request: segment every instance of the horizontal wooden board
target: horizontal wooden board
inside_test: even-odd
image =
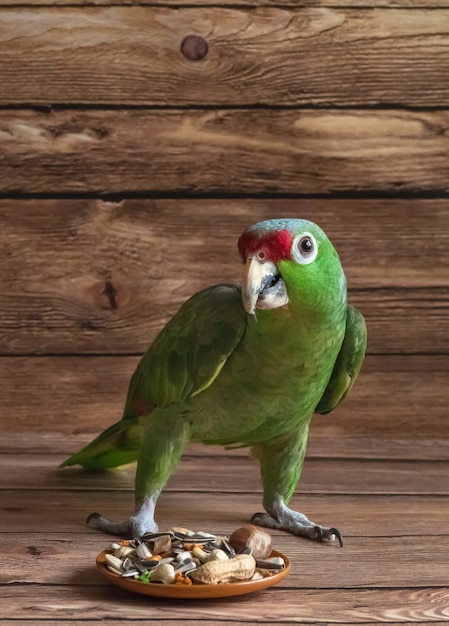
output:
[[[290,199],[280,198],[238,199],[146,199],[117,201],[59,199],[53,200],[32,199],[0,199],[0,277],[2,285],[12,291],[20,291],[19,280],[24,288],[37,282],[37,274],[56,257],[62,261],[54,264],[45,281],[56,279],[60,285],[65,275],[72,288],[76,287],[77,272],[97,271],[93,278],[115,280],[115,275],[121,267],[122,274],[140,281],[151,270],[151,279],[172,280],[181,273],[186,282],[207,284],[241,280],[241,262],[237,249],[238,236],[250,225],[258,221],[274,218],[295,217],[315,221],[326,231],[340,255],[350,289],[361,291],[370,288],[424,288],[449,286],[447,269],[449,262],[449,199]],[[117,308],[127,298],[119,292],[116,296]],[[25,246],[28,254],[22,254]]]
[[[373,8],[424,9],[447,8],[449,4],[449,0],[353,0],[349,7],[353,9],[367,9],[372,10]],[[36,6],[42,7],[49,6],[63,7],[67,5],[74,7],[129,6],[129,0],[28,0],[22,4],[27,7]],[[298,8],[298,0],[282,0],[282,4],[279,0],[239,0],[237,4],[235,0],[220,0],[220,6],[241,7],[271,7]],[[200,6],[211,6],[211,0],[139,0],[139,6],[146,6],[181,7],[185,5],[189,7]],[[330,7],[347,9],[349,5],[347,0],[301,0],[300,7],[326,8]],[[0,7],[10,8],[12,4],[11,0],[0,0]]]
[[[337,424],[342,432],[337,436],[332,433],[334,424],[319,422],[317,415],[314,419],[309,437],[307,452],[308,458],[389,459],[427,461],[425,460],[444,461],[449,460],[449,438],[421,436],[407,436],[407,431],[402,438],[388,436],[387,431],[374,436],[353,434],[344,430],[342,410]],[[57,454],[67,457],[71,451],[80,449],[93,438],[93,433],[86,432],[68,436],[62,432],[49,431],[43,430],[38,432],[30,431],[2,431],[0,446],[0,454]],[[198,456],[211,456],[212,452],[211,448],[202,444],[192,444],[188,449],[189,453]],[[213,446],[213,454],[217,457],[230,454],[223,448]],[[233,450],[234,455],[248,456],[248,450]],[[413,429],[417,426],[413,421]],[[41,428],[45,428],[44,422]]]
[[[446,356],[436,357],[392,357],[367,357],[358,381],[345,401],[330,415],[313,417],[310,435],[310,454],[314,456],[421,459],[449,459],[449,424],[447,418],[447,384],[449,362]],[[7,452],[18,450],[68,455],[120,418],[129,380],[138,361],[138,357],[2,357],[0,361],[0,390],[3,438],[0,442],[0,451]],[[221,448],[201,446],[205,454],[226,454]],[[8,433],[16,436],[8,439]]]
[[[185,615],[182,619],[183,622],[196,624],[197,623],[203,626],[217,626],[217,620],[221,626],[236,626],[236,624],[254,624],[251,618],[237,620],[233,618],[227,619],[225,614],[215,618],[202,617],[198,618],[193,613],[190,615]],[[65,619],[65,623],[69,623],[72,626],[88,626],[95,623],[99,623],[103,626],[108,623],[104,618],[99,619],[91,614],[83,619],[79,620],[71,615]],[[431,621],[417,619],[412,623],[422,626],[434,626],[439,623],[446,622],[446,620],[443,616],[439,621],[436,617]],[[121,623],[127,626],[142,626],[142,620],[133,618],[129,619],[124,616],[121,619]],[[165,617],[163,621],[164,626],[179,626],[180,617],[173,619]],[[42,618],[39,621],[31,620],[40,626],[55,626],[54,620]],[[17,620],[4,619],[1,626],[17,626]],[[270,618],[263,620],[264,626],[274,626],[282,621],[274,621]],[[374,622],[364,621],[357,620],[357,626],[366,626]],[[48,593],[48,587],[42,587],[44,595]],[[399,623],[390,621],[383,621],[384,624]],[[286,622],[284,620],[284,624],[290,624],[295,623],[290,621]],[[114,619],[109,623],[114,626]],[[334,622],[328,621],[329,625]],[[28,623],[24,620],[24,624]],[[312,623],[319,623],[315,621]]]
[[[423,357],[406,358],[392,357],[388,359],[368,357],[359,379],[345,402],[330,416],[315,416],[311,430],[311,445],[315,455],[365,456],[386,457],[397,455],[407,458],[448,458],[447,443],[449,439],[445,386],[447,367],[442,360]],[[19,448],[38,452],[41,444],[46,451],[53,449],[62,454],[68,454],[120,418],[129,379],[137,362],[137,358],[20,357],[1,359],[0,396],[2,400],[3,429],[7,433],[16,433],[24,442],[6,439],[1,449],[7,453],[16,443]],[[411,360],[420,369],[412,371]],[[202,447],[206,450],[217,452],[217,448]],[[58,432],[63,438],[55,444]],[[340,443],[349,437],[348,444]],[[429,446],[433,441],[435,448]]]
[[[327,524],[339,528],[344,538],[345,546],[354,542],[356,537],[395,537],[399,543],[406,543],[413,553],[413,543],[419,543],[423,536],[448,536],[449,507],[447,496],[405,495],[321,495],[305,494],[294,496],[291,505],[317,523]],[[112,519],[126,519],[133,511],[133,492],[111,494],[108,490],[82,492],[68,489],[64,491],[42,491],[21,489],[1,490],[2,501],[0,527],[0,532],[8,533],[12,536],[31,533],[41,533],[43,537],[56,533],[87,533],[99,538],[99,548],[108,544],[108,537],[92,529],[86,527],[85,520],[92,511],[98,511]],[[212,532],[225,533],[248,522],[254,513],[261,510],[261,493],[198,493],[188,491],[187,487],[179,492],[163,491],[157,504],[156,519],[162,529],[173,525],[188,525],[193,529],[206,528]],[[281,537],[307,545],[310,541],[303,539],[292,539],[291,535],[273,531],[281,549],[290,550],[289,544],[280,543]],[[338,545],[325,545],[333,550]]]
[[[296,491],[302,494],[338,493],[343,494],[420,494],[449,495],[448,462],[407,461],[389,460],[332,459],[306,458],[302,475]],[[59,464],[65,459],[62,455],[28,455],[10,454],[0,458],[0,471],[2,478],[2,488],[13,489],[23,486],[40,490],[82,490],[134,491],[134,467],[107,473],[87,473],[79,467],[57,471]],[[188,490],[198,493],[217,492],[262,493],[258,463],[240,455],[234,455],[230,452],[216,456],[212,449],[209,456],[192,456],[187,452],[168,481],[166,489],[177,491]],[[207,481],[203,478],[207,468]]]
[[[202,626],[217,626],[217,620],[221,626],[235,626],[238,624],[253,624],[252,618],[236,620],[232,618],[228,619],[225,614],[215,618],[202,617],[198,618],[193,614],[183,616],[182,621],[186,623],[200,624]],[[109,623],[102,618],[98,618],[91,614],[83,619],[79,620],[71,615],[63,621],[73,626],[88,626],[99,623],[103,626],[108,623],[114,626],[114,617]],[[142,619],[129,619],[124,616],[120,618],[121,623],[127,626],[142,626]],[[433,621],[421,620],[413,622],[423,626],[434,626],[439,623],[447,621],[443,617],[440,621],[435,618]],[[179,626],[180,618],[171,619],[164,616],[163,622],[164,626]],[[56,626],[53,620],[44,618],[37,621],[31,620],[39,626]],[[17,626],[17,620],[4,619],[1,626]],[[274,621],[270,618],[263,620],[264,626],[275,626],[280,621]],[[374,622],[359,621],[356,626],[366,626]],[[45,595],[50,590],[46,587],[42,588]],[[391,624],[391,621],[385,622],[384,620],[383,624]],[[289,621],[284,623],[292,624],[293,622]],[[28,623],[24,619],[24,624]],[[331,624],[333,622],[329,621],[327,623]]]
[[[411,106],[446,106],[449,96],[448,75],[449,61],[444,52],[449,43],[447,9],[411,10],[372,8],[368,11],[353,8],[311,7],[297,8],[253,7],[249,10],[219,7],[195,8],[127,6],[42,8],[37,13],[32,7],[4,8],[0,25],[0,104],[32,103],[42,105],[60,103],[142,105],[230,105],[275,104],[288,105],[309,104],[343,105],[404,104]],[[208,54],[197,62],[185,58],[180,50],[185,36],[193,35],[203,38],[208,47]]]
[[[90,268],[91,275],[76,275],[73,282],[65,277],[59,285],[45,280],[30,287],[32,291],[15,291],[0,298],[0,328],[3,334],[0,338],[0,355],[59,354],[109,354],[114,355],[143,354],[171,316],[195,292],[206,286],[203,281],[191,282],[182,277],[154,280],[150,268],[140,282],[134,282],[137,277],[122,275],[123,268],[116,269],[117,282],[93,277],[101,271]],[[447,354],[449,350],[449,336],[447,332],[447,321],[449,313],[449,287],[408,289],[385,288],[349,291],[349,301],[363,313],[368,327],[368,354]],[[118,291],[123,300],[114,299],[120,304],[116,307],[107,296],[108,285]],[[88,263],[87,258],[80,257],[80,264]],[[44,273],[50,272],[54,268],[46,267]]]
[[[261,108],[249,110],[232,109],[212,110],[57,110],[39,111],[6,109],[0,112],[0,193],[56,194],[83,193],[160,193],[258,195],[265,194],[312,194],[368,192],[397,193],[448,191],[449,111],[369,110],[279,110]],[[52,67],[57,68],[57,58],[52,54]],[[17,71],[11,70],[16,80]]]
[[[336,579],[341,589],[357,587],[402,588],[406,587],[443,586],[447,585],[447,562],[442,555],[449,550],[449,535],[424,537],[410,549],[410,537],[405,540],[399,537],[379,538],[354,538],[347,541],[343,550],[283,535],[274,537],[273,544],[275,548],[288,556],[294,565],[290,574],[282,583],[282,587],[289,589],[316,589],[334,586]],[[0,574],[0,584],[26,583],[37,584],[52,584],[57,579],[59,585],[68,585],[73,582],[74,572],[84,572],[79,584],[85,586],[96,585],[100,582],[98,574],[93,566],[98,553],[109,546],[111,540],[105,536],[101,537],[85,534],[74,535],[56,534],[45,540],[32,533],[27,535],[0,534],[2,545],[2,570]],[[434,564],[433,568],[424,567],[430,559]]]
[[[0,587],[0,598],[5,608],[3,612],[4,617],[24,620],[59,619],[65,622],[83,619],[114,619],[126,623],[131,619],[148,620],[150,614],[152,620],[172,618],[178,623],[188,621],[201,624],[203,619],[215,618],[216,622],[237,624],[246,623],[321,623],[325,624],[396,623],[447,622],[449,614],[449,588],[344,590],[338,589],[321,589],[317,590],[273,588],[254,596],[247,596],[226,600],[196,601],[175,603],[154,599],[149,603],[148,598],[137,596],[100,583],[98,586],[31,586],[25,585]]]
[[[330,200],[150,200],[114,202],[79,200],[0,200],[0,283],[0,350],[3,354],[60,353],[143,353],[157,332],[182,303],[199,288],[219,282],[241,282],[241,264],[235,245],[240,234],[250,223],[271,217],[300,216],[317,221],[328,233],[340,254],[347,277],[351,302],[358,306],[367,318],[369,333],[368,352],[448,352],[449,344],[446,322],[449,304],[449,200],[350,200]],[[113,301],[107,294],[108,287],[114,291]]]

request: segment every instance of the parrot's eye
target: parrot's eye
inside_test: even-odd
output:
[[[318,247],[315,238],[309,233],[303,233],[295,238],[292,245],[291,253],[294,260],[300,264],[309,264],[314,261],[318,253]]]

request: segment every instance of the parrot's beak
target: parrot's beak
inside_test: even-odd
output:
[[[284,281],[283,281],[275,264],[269,261],[262,261],[253,256],[248,256],[245,265],[242,286],[242,301],[246,312],[250,314],[255,314],[255,308],[266,309],[276,308],[284,305],[288,303],[288,297]]]

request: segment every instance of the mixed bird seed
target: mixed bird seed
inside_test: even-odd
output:
[[[139,539],[121,541],[112,543],[105,556],[107,569],[118,576],[130,578],[144,582],[185,585],[200,584],[215,584],[251,580],[257,580],[273,575],[286,567],[282,557],[270,557],[272,547],[270,534],[256,526],[246,525],[228,536],[218,536],[202,531],[194,532],[184,528],[173,528],[166,531],[145,534]]]

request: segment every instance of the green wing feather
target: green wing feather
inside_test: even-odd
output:
[[[199,292],[187,301],[159,334],[150,348],[141,360],[131,380],[123,418],[135,417],[141,407],[164,407],[176,402],[181,402],[210,386],[228,358],[240,341],[246,328],[246,314],[243,308],[240,289],[233,285],[218,285]]]
[[[350,390],[356,379],[362,366],[366,350],[367,336],[366,324],[363,316],[355,307],[348,306],[346,324],[346,330],[344,340],[338,356],[329,382],[320,401],[316,407],[315,412],[321,414],[325,414],[330,412],[338,406]]]
[[[164,408],[174,403],[180,403],[194,395],[200,393],[211,385],[220,372],[227,359],[239,343],[246,329],[247,317],[242,304],[240,289],[234,285],[217,285],[200,291],[188,300],[162,330],[141,360],[130,382],[122,420],[110,427],[84,448],[64,462],[63,466],[79,464],[94,469],[113,467],[134,461],[138,456],[146,416],[156,407]]]

